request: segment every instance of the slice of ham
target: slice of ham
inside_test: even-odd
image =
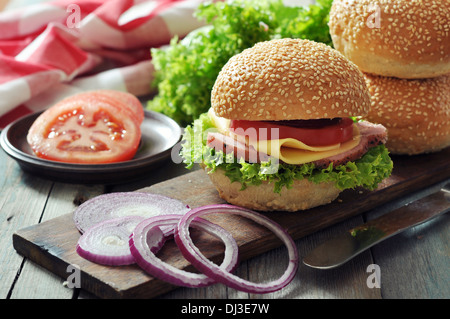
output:
[[[327,168],[332,162],[334,167],[360,158],[371,148],[381,144],[385,144],[387,140],[387,129],[382,125],[364,121],[356,123],[361,135],[360,143],[352,149],[343,153],[330,157],[319,160],[313,162],[317,168]],[[264,153],[258,151],[252,146],[235,140],[234,138],[216,132],[214,133],[209,133],[208,136],[207,145],[217,151],[222,151],[227,154],[234,152],[235,156],[239,159],[243,158],[246,162],[253,163],[257,163],[268,160],[270,156]]]
[[[207,144],[209,147],[213,148],[217,151],[222,151],[227,154],[229,154],[233,152],[235,157],[239,160],[242,158],[249,163],[257,163],[264,162],[269,160],[270,156],[265,153],[259,152],[252,146],[236,140],[234,138],[222,134],[217,132],[211,133],[208,133]]]
[[[316,168],[327,168],[331,162],[334,167],[340,165],[347,163],[347,162],[356,160],[360,158],[371,148],[381,144],[385,144],[387,140],[387,130],[383,125],[379,124],[375,124],[368,122],[363,121],[356,124],[360,132],[361,137],[360,142],[357,146],[350,150],[340,154],[330,157],[319,160],[314,162]]]

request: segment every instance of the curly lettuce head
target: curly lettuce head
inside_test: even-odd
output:
[[[393,164],[386,147],[382,145],[371,148],[364,156],[357,160],[348,162],[344,165],[335,166],[331,165],[324,169],[317,169],[313,163],[309,163],[301,165],[292,165],[276,162],[248,163],[242,160],[237,162],[232,154],[225,154],[221,151],[217,152],[206,145],[208,132],[217,131],[208,114],[204,113],[191,125],[187,126],[183,138],[183,142],[180,154],[188,168],[192,168],[196,163],[204,165],[211,171],[222,169],[231,182],[239,182],[244,190],[248,185],[258,185],[264,182],[273,183],[275,193],[280,193],[283,187],[291,188],[295,180],[307,179],[313,183],[332,182],[340,190],[351,189],[361,187],[371,190],[376,189],[379,183],[391,175]]]

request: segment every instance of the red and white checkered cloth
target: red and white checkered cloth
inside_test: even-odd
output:
[[[193,15],[201,0],[57,0],[5,11],[0,13],[0,129],[21,116],[45,109],[64,97],[81,91],[105,88],[126,91],[139,96],[150,93],[150,83],[153,77],[153,68],[150,55],[150,48],[166,45],[175,34],[181,37],[203,25]]]

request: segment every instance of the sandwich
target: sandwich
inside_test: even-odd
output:
[[[232,57],[223,67],[216,80],[211,93],[211,109],[186,127],[180,154],[188,168],[198,163],[207,173],[221,198],[231,204],[261,211],[299,211],[327,204],[337,199],[340,193],[346,189],[364,188],[373,190],[392,173],[393,164],[385,144],[387,140],[386,128],[379,124],[373,124],[364,120],[370,109],[370,98],[363,74],[357,67],[340,53],[327,45],[307,40],[285,38],[261,42]]]

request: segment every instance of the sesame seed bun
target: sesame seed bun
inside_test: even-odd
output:
[[[430,78],[450,73],[450,0],[334,0],[330,13],[329,25],[334,47],[341,52],[364,72],[385,76],[411,79]]]
[[[371,98],[372,108],[367,117],[369,121],[382,124],[388,129],[388,139],[386,146],[392,154],[406,154],[410,155],[435,152],[450,146],[450,74],[431,79],[411,80],[376,76],[367,74],[365,75]]]
[[[219,116],[229,119],[250,120],[270,120],[274,121],[284,120],[313,119],[358,116],[363,116],[368,113],[370,106],[370,99],[363,75],[356,65],[349,61],[340,53],[327,45],[307,40],[295,39],[279,39],[259,43],[235,56],[228,61],[219,74],[212,90],[211,103],[215,113]]]
[[[220,197],[229,203],[260,211],[286,211],[293,212],[303,210],[330,203],[338,197],[341,191],[335,187],[333,183],[315,183],[311,182],[306,179],[299,180],[295,180],[291,188],[283,188],[280,194],[273,191],[273,184],[265,182],[259,185],[250,185],[242,191],[242,185],[238,182],[230,182],[229,177],[225,175],[225,171],[219,168],[214,171],[207,174],[218,191]]]

